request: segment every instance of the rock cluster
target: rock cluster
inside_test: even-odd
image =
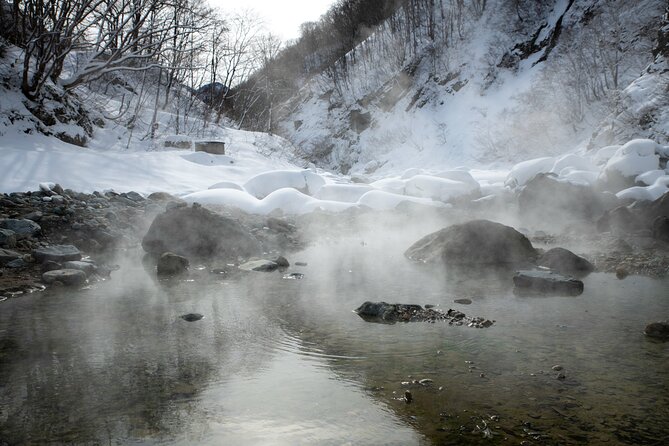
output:
[[[495,322],[479,317],[468,317],[464,313],[451,309],[444,311],[427,306],[425,308],[419,305],[413,304],[389,304],[385,302],[373,302],[367,301],[355,310],[358,315],[365,320],[371,322],[389,323],[404,322],[427,322],[446,321],[450,324],[459,325],[466,325],[477,328],[486,328],[492,326]]]

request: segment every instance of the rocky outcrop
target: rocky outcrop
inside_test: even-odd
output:
[[[536,258],[536,252],[531,243],[523,234],[508,226],[486,220],[475,220],[462,224],[454,225],[428,235],[416,242],[405,252],[405,256],[413,260],[427,263],[444,262],[452,264],[462,264],[466,265],[475,264],[501,265],[506,264],[524,264],[533,262]]]
[[[147,253],[158,256],[166,252],[170,252],[191,258],[218,259],[236,261],[239,257],[248,258],[262,253],[262,247],[254,236],[236,221],[206,209],[196,203],[191,207],[176,207],[156,216],[147,233],[142,240],[142,246]]]

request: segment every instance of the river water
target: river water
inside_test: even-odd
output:
[[[407,245],[391,238],[352,236],[326,240],[288,259],[308,265],[291,267],[287,272],[304,272],[303,280],[283,279],[285,272],[253,273],[230,277],[196,269],[188,280],[158,281],[150,268],[143,267],[139,253],[130,253],[109,281],[94,284],[83,290],[55,289],[0,302],[0,444],[202,444],[231,445],[398,444],[666,444],[669,440],[669,345],[646,338],[642,332],[646,323],[669,317],[668,281],[632,276],[620,281],[608,274],[592,274],[585,279],[585,293],[576,297],[515,296],[508,271],[457,270],[412,264],[401,255]],[[481,329],[437,323],[376,324],[364,321],[351,311],[367,300],[436,305],[495,320],[493,327]],[[191,312],[204,314],[204,319],[189,323],[179,316]],[[471,306],[453,303],[457,298],[470,298]],[[411,404],[402,399],[408,389],[412,396]],[[412,382],[424,379],[432,380],[425,385]]]

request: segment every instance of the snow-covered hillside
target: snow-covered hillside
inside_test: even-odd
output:
[[[433,30],[425,29],[426,19],[411,39],[390,20],[331,69],[308,82],[294,98],[282,107],[280,133],[299,147],[301,156],[319,165],[349,173],[396,173],[408,167],[447,169],[459,166],[503,166],[526,159],[624,143],[632,137],[651,137],[666,144],[667,131],[631,129],[631,122],[591,144],[590,138],[610,113],[623,107],[622,92],[654,58],[651,52],[666,3],[656,0],[599,2],[592,0],[559,0],[548,2],[525,2],[489,1],[484,11],[465,10],[453,23],[455,2],[434,1]]]

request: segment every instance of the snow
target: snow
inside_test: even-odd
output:
[[[644,187],[640,186],[636,186],[620,191],[615,195],[620,199],[626,199],[655,201],[656,200],[669,191],[669,175],[665,175],[656,179],[656,180],[652,185]]]
[[[182,155],[182,158],[193,163],[208,166],[216,166],[234,164],[234,160],[232,157],[225,155],[219,155],[211,154],[203,152],[194,152],[188,154]]]
[[[604,169],[605,174],[617,173],[627,177],[634,177],[645,172],[659,169],[659,157],[655,152],[659,146],[656,142],[646,139],[635,139],[627,143],[618,149],[611,159],[607,163]]]
[[[274,171],[262,173],[255,176],[248,180],[243,186],[246,191],[258,198],[263,198],[273,192],[282,188],[293,188],[304,191],[309,195],[313,195],[321,187],[325,184],[325,180],[320,176],[309,170],[300,170],[292,171],[287,170],[283,171]]]
[[[540,158],[524,161],[515,165],[508,174],[506,181],[507,184],[513,187],[518,186],[523,186],[530,180],[540,173],[550,172],[555,163],[555,158],[551,157],[543,157]]]
[[[364,194],[374,189],[373,187],[368,185],[354,184],[326,184],[320,188],[314,196],[317,198],[324,200],[330,200],[353,203],[357,202]]]
[[[469,176],[470,181],[465,182],[433,176],[423,175],[417,175],[406,181],[406,194],[417,197],[429,198],[440,201],[447,202],[465,196],[476,194],[480,194],[480,188],[478,183]],[[463,173],[468,175],[465,171]]]

